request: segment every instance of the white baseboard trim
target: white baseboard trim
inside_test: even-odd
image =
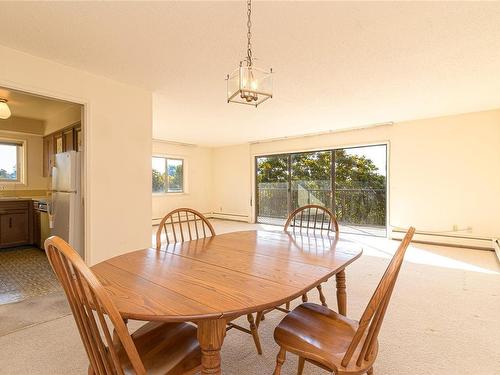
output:
[[[494,248],[492,238],[471,236],[466,234],[442,233],[434,233],[419,231],[417,230],[413,238],[413,242],[437,245],[451,246],[454,247],[475,249],[492,251]],[[391,239],[401,240],[404,237],[406,230],[402,228],[393,228],[391,232]]]

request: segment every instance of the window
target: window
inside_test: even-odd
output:
[[[14,140],[0,140],[0,182],[22,182],[22,170],[23,142]]]
[[[152,157],[152,193],[182,193],[184,190],[184,181],[183,174],[184,160],[180,159],[161,157]]]

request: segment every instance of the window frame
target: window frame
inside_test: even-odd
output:
[[[151,158],[161,158],[165,160],[165,170],[168,176],[168,161],[171,160],[181,161],[182,169],[182,191],[168,191],[169,188],[168,183],[168,178],[165,184],[165,191],[156,192],[152,191],[152,196],[178,195],[187,194],[187,180],[186,175],[187,177],[187,162],[185,158],[181,156],[168,155],[162,154],[153,154]]]
[[[26,185],[26,157],[27,141],[22,139],[17,139],[1,137],[0,140],[0,145],[11,145],[16,146],[16,179],[10,179],[0,178],[0,184],[4,185],[8,184],[17,185]]]

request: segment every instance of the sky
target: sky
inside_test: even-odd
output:
[[[0,145],[0,169],[3,169],[7,171],[7,173],[11,173],[15,170],[16,162],[16,146],[6,145]]]

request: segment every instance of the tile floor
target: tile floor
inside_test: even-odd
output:
[[[44,252],[38,248],[32,247],[16,247],[18,248],[0,249],[0,305],[14,302],[18,302],[29,298],[46,295],[51,293],[58,292],[62,290],[52,270]]]

